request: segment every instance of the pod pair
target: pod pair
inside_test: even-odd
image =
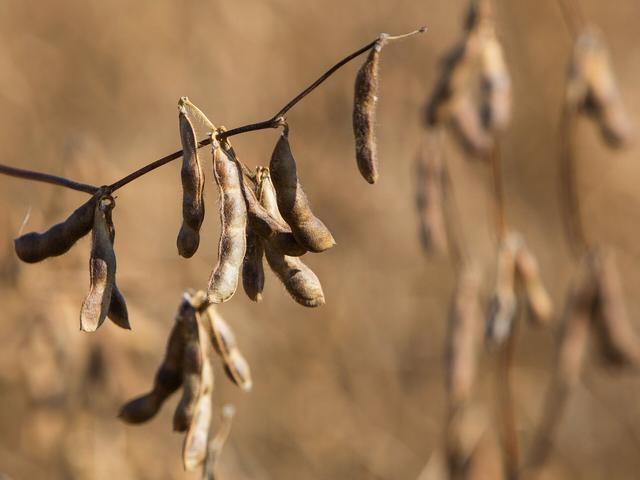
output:
[[[546,325],[552,320],[553,310],[551,299],[542,282],[536,257],[526,245],[519,234],[510,232],[499,246],[498,254],[496,287],[491,301],[486,333],[489,340],[495,343],[500,344],[511,334],[517,314],[518,297],[523,296],[529,311],[532,322],[538,325]]]

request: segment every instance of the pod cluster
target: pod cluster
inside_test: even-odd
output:
[[[197,107],[184,96],[179,103],[180,129],[184,152],[184,159],[181,177],[183,181],[183,222],[178,239],[179,252],[185,256],[192,256],[198,245],[198,233],[204,213],[201,184],[203,177],[198,159],[196,139],[192,121],[196,120],[210,129],[212,152],[213,175],[218,193],[221,229],[218,247],[218,259],[208,281],[207,302],[214,304],[223,303],[234,295],[241,279],[246,295],[255,302],[261,301],[265,282],[264,258],[295,301],[307,307],[316,307],[325,303],[324,296],[318,277],[298,258],[308,252],[320,253],[335,246],[335,240],[326,225],[314,214],[303,188],[289,141],[289,127],[282,121],[285,128],[277,142],[269,163],[269,168],[259,166],[253,173],[242,163],[228,140],[224,137],[225,127],[215,127]]]
[[[505,130],[511,119],[512,96],[511,79],[506,63],[502,47],[497,35],[492,4],[489,0],[479,0],[472,3],[466,18],[463,37],[442,60],[440,76],[427,103],[425,110],[425,123],[430,129],[442,125],[448,126],[465,151],[474,156],[487,156],[494,144],[495,134]]]
[[[78,208],[64,221],[41,233],[33,232],[22,235],[14,240],[14,247],[17,255],[24,262],[33,263],[64,254],[80,239],[91,232],[91,247],[89,264],[90,282],[90,289],[82,303],[80,315],[80,329],[89,332],[97,330],[107,318],[120,327],[126,329],[131,329],[128,316],[128,311],[125,299],[116,284],[116,258],[114,249],[115,231],[112,213],[115,206],[115,199],[101,188],[96,194]]]
[[[213,404],[214,379],[213,364],[216,354],[221,360],[229,379],[245,391],[249,391],[252,386],[250,367],[238,348],[232,329],[217,312],[214,305],[208,302],[206,291],[186,291],[183,296],[167,344],[165,355],[156,373],[151,391],[131,400],[121,408],[119,416],[125,423],[140,424],[152,419],[171,395],[182,388],[182,395],[174,412],[173,423],[174,431],[185,433],[182,456],[185,470],[191,471],[203,465],[203,478],[213,478],[213,469],[229,431],[233,408],[229,406],[222,409],[223,422],[220,431],[214,436],[210,435],[214,409]]]

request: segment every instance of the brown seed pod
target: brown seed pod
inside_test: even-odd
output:
[[[451,128],[459,143],[465,151],[472,155],[479,156],[486,155],[491,149],[493,145],[493,139],[491,135],[483,126],[481,116],[478,109],[469,95],[461,92],[452,99],[449,108]]]
[[[495,29],[491,27],[483,31],[480,51],[482,83],[485,97],[482,114],[484,125],[488,130],[496,132],[504,131],[510,122],[512,101],[511,78],[505,61],[502,47],[495,33]]]
[[[320,281],[310,268],[305,265],[299,258],[287,256],[277,250],[267,241],[264,246],[268,264],[281,281],[294,300],[304,306],[315,307],[323,305],[325,301]],[[281,218],[278,209],[276,192],[267,171],[261,181],[261,201],[266,210],[274,217]]]
[[[264,239],[268,241],[277,249],[283,253],[292,256],[300,256],[307,252],[305,248],[297,242],[289,227],[281,217],[277,219],[268,213],[260,203],[253,188],[243,175],[243,192],[246,204],[248,216],[248,228]],[[258,167],[256,175],[256,183],[260,184],[258,178],[262,173],[262,167]]]
[[[94,213],[98,196],[94,196],[75,210],[66,220],[53,226],[44,233],[31,232],[23,235],[14,240],[15,251],[20,260],[29,263],[35,263],[50,257],[64,254],[81,238],[90,232],[94,223]]]
[[[321,252],[334,246],[335,242],[327,227],[312,212],[306,195],[303,190],[299,180],[295,161],[291,151],[288,139],[288,130],[286,126],[274,150],[270,162],[271,177],[276,191],[278,207],[282,216],[291,229],[296,241],[311,252]]]
[[[185,294],[185,298],[181,305],[177,320],[181,326],[182,338],[184,347],[182,365],[183,387],[183,395],[174,413],[173,424],[174,431],[182,432],[187,430],[192,421],[201,387],[201,374],[204,360],[201,353],[198,325],[195,308],[190,304],[190,294]]]
[[[577,108],[593,117],[598,123],[604,139],[611,147],[619,147],[627,143],[631,135],[631,126],[622,101],[606,44],[601,34],[592,27],[587,27],[576,39],[567,82],[567,101],[570,108]]]
[[[354,103],[352,119],[355,142],[356,158],[358,167],[361,174],[366,181],[373,185],[379,177],[378,168],[377,148],[374,129],[376,117],[376,105],[378,100],[379,78],[379,66],[380,52],[386,41],[386,37],[382,35],[372,48],[365,62],[358,72],[355,82]]]
[[[201,313],[204,325],[211,339],[214,348],[223,361],[225,372],[229,378],[233,382],[245,391],[250,391],[252,387],[252,381],[250,368],[246,360],[238,349],[235,337],[230,327],[218,313],[214,305],[208,305]]]
[[[207,453],[207,445],[212,413],[212,397],[214,386],[213,370],[210,362],[211,346],[204,323],[209,320],[196,313],[199,344],[202,363],[200,382],[200,386],[193,416],[186,435],[183,447],[183,463],[186,471],[191,471],[203,463]]]
[[[523,287],[529,309],[531,314],[531,318],[535,324],[542,326],[548,325],[551,321],[553,317],[553,307],[551,299],[543,283],[541,278],[537,259],[531,250],[523,243],[518,250],[515,260],[517,276]]]
[[[122,328],[129,330],[132,330],[129,322],[127,305],[124,297],[118,288],[114,277],[111,299],[107,316],[113,323]],[[110,240],[113,248],[115,240],[115,228],[112,217],[113,208],[105,211],[105,218]]]
[[[109,309],[107,316],[114,324],[124,329],[131,330],[131,326],[129,322],[127,305],[123,295],[122,295],[114,281]]]
[[[492,342],[496,344],[501,344],[508,338],[512,331],[517,311],[517,300],[515,290],[516,260],[516,256],[521,244],[521,240],[519,236],[514,234],[509,234],[503,241],[499,247],[498,254],[497,275],[496,288],[491,302],[487,324],[486,336]]]
[[[480,286],[480,274],[475,266],[466,266],[460,274],[450,309],[448,338],[446,355],[447,373],[447,385],[450,408],[454,410],[467,403],[471,395],[477,364],[477,353],[478,340],[481,334],[481,316],[479,304]]]
[[[182,212],[183,222],[177,238],[178,253],[185,258],[190,258],[196,252],[199,245],[200,238],[199,231],[205,216],[204,197],[204,174],[198,157],[196,136],[194,128],[182,107],[179,113],[180,134],[183,152],[183,159],[181,171],[181,177],[183,192]]]
[[[207,454],[203,471],[202,480],[216,480],[216,475],[215,471],[217,463],[222,453],[223,448],[230,433],[233,416],[235,415],[235,409],[232,404],[227,404],[222,408],[221,417],[221,423],[219,428],[213,437],[209,441],[207,449]]]
[[[230,147],[226,142],[222,146],[214,137],[213,142],[213,166],[215,179],[220,192],[220,206],[221,230],[218,253],[218,262],[213,271],[209,280],[208,291],[209,300],[213,303],[221,303],[230,299],[236,291],[239,277],[246,249],[246,238],[245,233],[247,221],[247,211],[242,188],[242,172],[238,164],[228,151]]]
[[[90,290],[83,302],[80,317],[80,324],[81,330],[90,332],[96,330],[103,322],[109,310],[113,288],[115,282],[116,262],[107,216],[115,205],[113,197],[104,194],[98,201],[95,208],[94,221],[92,232],[92,243],[90,259]]]
[[[262,292],[264,288],[264,271],[263,264],[264,250],[262,241],[256,233],[248,225],[247,230],[247,247],[243,263],[242,274],[243,287],[247,295],[252,301],[259,302],[262,300]]]
[[[605,361],[615,367],[627,367],[636,368],[640,367],[640,343],[628,316],[625,304],[622,283],[616,266],[613,252],[606,250],[601,250],[593,254],[592,260],[597,291],[597,303],[593,318],[593,324],[597,333],[596,338]]]
[[[165,356],[155,376],[153,388],[149,393],[134,399],[123,406],[119,414],[120,418],[127,423],[135,424],[145,422],[154,417],[168,397],[180,388],[183,382],[182,367],[184,352],[184,341],[181,322],[176,321],[172,328],[166,348]]]
[[[445,192],[445,180],[442,153],[439,143],[435,143],[436,138],[429,135],[427,139],[423,141],[416,159],[416,175],[417,189],[416,202],[419,218],[419,231],[422,244],[426,252],[437,254],[446,254],[448,250],[448,241],[443,208]]]

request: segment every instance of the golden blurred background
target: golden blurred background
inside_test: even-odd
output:
[[[219,310],[233,327],[252,369],[255,387],[249,395],[238,391],[216,366],[215,407],[231,401],[238,411],[219,467],[223,479],[417,479],[441,444],[445,416],[443,358],[448,305],[455,279],[448,260],[426,257],[420,246],[414,202],[414,159],[422,135],[421,110],[438,74],[438,59],[460,35],[466,1],[402,0],[204,2],[67,0],[60,2],[0,1],[0,142],[3,164],[53,173],[91,184],[107,184],[179,147],[176,106],[179,96],[188,95],[215,123],[233,127],[268,118],[333,63],[386,31],[396,35],[427,24],[427,34],[390,44],[383,51],[378,126],[381,179],[374,187],[361,180],[355,165],[351,123],[353,83],[360,60],[348,65],[289,113],[290,138],[305,188],[316,212],[332,230],[338,246],[323,254],[304,257],[322,281],[328,304],[314,311],[295,304],[270,272],[263,301],[254,305],[241,291]],[[181,221],[179,162],[174,162],[119,190],[114,215],[117,231],[118,283],[128,301],[133,332],[106,324],[94,335],[78,332],[78,312],[88,285],[88,236],[65,255],[34,266],[18,263],[11,243],[20,231],[42,230],[64,218],[87,197],[63,188],[0,176],[0,471],[15,479],[167,479],[200,478],[183,472],[180,457],[182,436],[171,432],[171,418],[178,394],[169,400],[158,417],[143,426],[127,426],[115,418],[123,402],[149,389],[184,288],[203,288],[216,261],[219,226],[211,171],[207,167],[207,214],[199,253],[189,261],[177,256],[175,240]],[[514,81],[514,118],[502,144],[508,216],[538,256],[558,311],[574,270],[564,236],[558,200],[557,129],[571,40],[555,0],[516,2],[497,0],[499,28]],[[636,479],[640,470],[640,383],[632,375],[612,375],[590,364],[560,426],[557,448],[539,479]],[[640,150],[637,142],[620,153],[606,149],[593,125],[580,123],[580,188],[589,235],[617,248],[630,314],[638,331],[640,282],[638,233]],[[637,125],[640,111],[640,35],[634,20],[640,17],[638,0],[583,0],[579,4],[606,34],[627,108]],[[464,232],[476,256],[494,264],[493,216],[487,167],[463,161],[453,144],[448,150]],[[553,332],[523,329],[516,360],[515,391],[521,441],[526,446],[539,416],[553,361]],[[278,133],[264,130],[234,138],[234,148],[249,166],[266,165]],[[495,374],[490,356],[480,369],[479,386],[491,412]]]

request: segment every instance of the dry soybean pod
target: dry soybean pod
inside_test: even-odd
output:
[[[587,27],[576,39],[570,73],[570,83],[583,82],[583,89],[578,91],[581,96],[573,97],[580,102],[580,107],[598,122],[603,137],[608,144],[613,147],[618,147],[627,143],[631,134],[631,126],[621,98],[608,50],[602,34],[593,27]]]
[[[631,324],[625,304],[621,278],[617,269],[613,252],[606,250],[601,250],[592,254],[594,274],[597,288],[597,305],[593,320],[598,344],[606,362],[615,367],[625,367],[638,368],[640,364],[640,344]]]
[[[198,335],[198,341],[202,363],[199,392],[193,416],[185,437],[183,448],[183,463],[186,471],[191,471],[204,462],[207,452],[207,444],[212,414],[212,397],[214,386],[214,380],[211,362],[211,346],[204,323],[208,320],[196,312]]]
[[[32,232],[22,235],[14,240],[15,251],[20,260],[29,263],[39,262],[47,258],[64,254],[81,238],[89,233],[93,227],[95,206],[100,195],[96,195],[80,206],[63,222],[59,223],[42,233]]]
[[[198,249],[200,238],[199,231],[205,216],[204,197],[204,176],[197,152],[197,141],[194,127],[186,115],[184,106],[180,105],[179,120],[180,134],[183,152],[183,160],[181,170],[181,179],[183,191],[182,211],[183,221],[177,239],[177,246],[179,254],[186,258],[190,258]]]
[[[470,397],[477,367],[477,353],[478,339],[481,335],[481,316],[479,304],[480,284],[480,275],[478,269],[474,266],[465,266],[460,273],[450,310],[450,315],[446,358],[447,370],[447,386],[449,398],[450,409],[455,410],[466,404]]]
[[[491,303],[486,334],[488,339],[495,344],[500,344],[509,336],[512,331],[517,311],[517,300],[515,291],[516,269],[515,261],[517,252],[521,243],[521,239],[518,235],[511,233],[502,241],[498,250],[497,275],[496,288]]]
[[[179,389],[183,382],[182,371],[184,348],[182,329],[182,324],[176,321],[173,326],[169,337],[164,358],[155,376],[153,388],[149,393],[134,399],[123,406],[118,416],[127,423],[135,424],[147,421],[156,415],[164,402],[169,396]]]
[[[124,329],[131,330],[131,327],[129,322],[127,305],[124,297],[117,286],[115,278],[114,280],[109,308],[107,316],[114,324]],[[115,227],[112,218],[112,213],[113,209],[112,209],[105,212],[105,218],[107,222],[107,226],[111,243],[113,248],[115,240]]]
[[[484,92],[486,96],[484,105],[483,118],[485,126],[492,131],[504,131],[510,122],[512,101],[511,78],[504,57],[502,46],[497,37],[495,30],[492,26],[483,32],[482,45],[480,50],[482,79]]]
[[[315,307],[323,305],[325,300],[320,281],[311,269],[304,264],[299,258],[284,255],[272,246],[269,242],[265,242],[265,256],[270,267],[281,281],[294,300],[304,306]],[[266,172],[261,181],[261,201],[266,210],[276,218],[280,218],[275,190],[271,182],[268,172]]]
[[[92,243],[90,259],[90,290],[82,304],[80,318],[81,331],[94,331],[102,324],[108,313],[115,279],[116,267],[116,259],[111,238],[107,216],[115,204],[113,197],[104,194],[98,201],[95,208],[94,221],[92,232]]]
[[[355,143],[357,165],[362,176],[368,183],[373,184],[377,181],[379,175],[378,168],[377,148],[374,129],[376,117],[376,108],[378,99],[379,79],[379,67],[380,51],[385,44],[387,35],[382,34],[371,50],[365,62],[357,73],[354,90],[354,102],[352,120]]]
[[[327,227],[312,212],[306,195],[303,190],[299,180],[295,161],[291,151],[288,139],[288,128],[286,124],[274,150],[270,162],[270,172],[277,196],[278,207],[282,216],[291,229],[294,236],[301,245],[311,252],[321,252],[334,246],[335,242]]]
[[[441,147],[441,129],[433,132],[428,131],[423,140],[416,158],[416,180],[417,186],[416,203],[419,219],[419,230],[421,242],[426,252],[438,254],[447,254],[449,247],[444,212],[445,181],[443,161],[443,155]]]
[[[208,298],[211,303],[221,303],[230,299],[236,291],[239,277],[246,249],[246,238],[245,233],[247,221],[247,211],[242,189],[242,171],[237,161],[227,152],[230,148],[226,140],[222,146],[214,137],[212,142],[213,154],[213,164],[214,176],[220,192],[220,208],[221,230],[218,253],[218,261],[210,277],[208,287]]]
[[[254,232],[262,238],[269,241],[273,246],[283,253],[292,256],[300,256],[307,252],[306,248],[298,243],[292,233],[290,228],[282,218],[277,219],[267,212],[256,197],[256,195],[248,181],[243,176],[243,191],[247,208],[248,220],[248,227]],[[262,167],[258,167],[258,177]]]
[[[518,250],[515,258],[517,275],[523,287],[529,309],[531,314],[531,318],[536,325],[545,326],[551,322],[553,315],[553,307],[551,299],[542,281],[537,260],[532,251],[523,243]]]
[[[264,271],[263,264],[264,250],[261,239],[249,225],[247,228],[247,246],[245,256],[243,261],[242,274],[243,287],[247,295],[252,301],[259,302],[262,300],[262,292],[264,288]]]
[[[248,363],[237,347],[235,336],[230,327],[218,313],[215,306],[212,304],[203,309],[201,314],[205,320],[204,325],[212,341],[215,350],[223,360],[224,369],[229,379],[245,391],[250,391],[252,387],[252,381],[250,369]]]
[[[199,340],[199,334],[195,308],[191,305],[191,295],[186,293],[180,308],[178,322],[180,323],[184,347],[183,356],[182,372],[183,380],[183,395],[174,413],[173,424],[174,431],[182,432],[187,430],[192,421],[201,387],[201,376],[203,361],[200,349]]]
[[[229,403],[223,406],[221,414],[221,422],[220,426],[213,437],[208,441],[207,454],[204,467],[203,468],[202,480],[216,480],[216,474],[215,472],[217,463],[221,455],[224,446],[230,433],[233,416],[235,415],[235,407]]]

